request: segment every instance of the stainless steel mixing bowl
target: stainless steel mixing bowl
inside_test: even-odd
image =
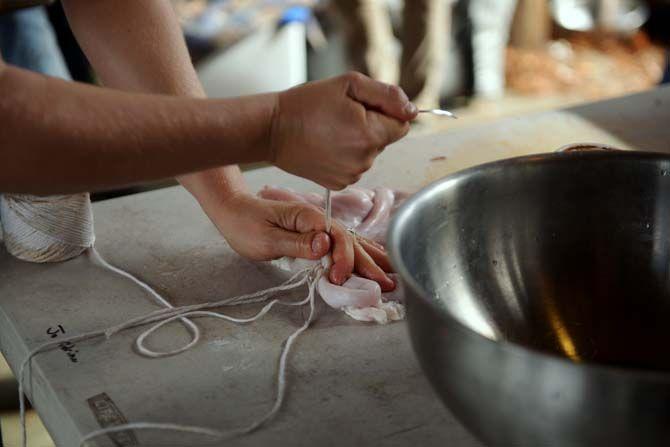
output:
[[[395,216],[389,232],[389,246],[394,264],[406,287],[408,321],[413,344],[424,371],[443,400],[457,418],[489,447],[567,447],[670,446],[670,156],[635,152],[578,152],[521,157],[479,166],[441,179],[414,195]]]

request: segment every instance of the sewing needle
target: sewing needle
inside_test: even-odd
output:
[[[453,113],[449,111],[440,109],[422,109],[417,112],[420,113],[429,113],[435,115],[448,117],[453,119],[457,119],[458,117]]]

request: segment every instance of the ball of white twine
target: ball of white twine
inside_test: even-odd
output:
[[[22,260],[39,263],[64,261],[75,257],[94,245],[95,240],[92,209],[88,192],[74,195],[38,196],[15,194],[5,194],[0,197],[0,214],[6,247],[9,253]]]
[[[197,325],[189,318],[212,317],[238,324],[251,323],[263,317],[274,305],[297,306],[309,305],[309,314],[302,325],[287,338],[280,355],[274,403],[270,409],[248,425],[225,430],[168,423],[138,422],[103,428],[89,433],[81,439],[81,446],[96,438],[120,431],[133,430],[174,431],[205,435],[221,440],[255,431],[275,416],[279,411],[285,398],[287,359],[291,348],[297,337],[309,327],[314,318],[316,286],[323,272],[323,267],[319,264],[299,272],[278,286],[246,295],[229,298],[219,301],[175,308],[151,287],[131,274],[108,263],[95,250],[92,208],[88,194],[41,197],[25,195],[5,194],[0,197],[0,220],[4,234],[4,241],[8,251],[16,257],[26,261],[42,263],[64,261],[75,257],[87,251],[93,262],[102,267],[134,282],[151,295],[164,309],[131,319],[111,327],[73,336],[58,342],[47,342],[31,350],[20,366],[18,379],[20,411],[21,445],[25,447],[27,443],[25,419],[26,409],[24,392],[26,377],[26,370],[30,370],[30,361],[37,354],[55,348],[64,341],[81,341],[103,336],[108,338],[123,330],[151,323],[155,324],[142,333],[136,341],[137,352],[145,357],[158,358],[174,355],[192,348],[200,339],[201,334]],[[146,339],[157,330],[167,324],[177,320],[186,326],[193,338],[185,345],[165,352],[155,351],[146,346]],[[260,311],[248,318],[236,318],[210,309],[228,306],[266,302]],[[279,293],[305,286],[309,286],[307,296],[303,300],[285,302],[273,296]]]

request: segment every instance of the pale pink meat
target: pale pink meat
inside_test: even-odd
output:
[[[354,228],[358,227],[371,211],[373,207],[373,202],[369,195],[363,191],[358,189],[350,189],[339,193],[333,194],[331,198],[332,212],[333,217],[339,221],[347,228]]]
[[[341,286],[333,284],[323,275],[316,287],[320,296],[329,306],[343,311],[349,316],[357,320],[375,322],[383,324],[404,318],[403,292],[397,275],[391,274],[392,279],[398,284],[394,291],[382,293],[379,285],[374,281],[354,275]],[[398,204],[406,199],[410,194],[401,191],[395,192],[387,188],[378,188],[374,190],[359,188],[350,188],[342,192],[332,193],[332,216],[346,227],[352,228],[360,235],[384,244],[386,232],[390,219]],[[300,193],[284,188],[267,186],[258,194],[265,199],[309,203],[320,207],[324,207],[324,200],[321,195],[313,193]],[[320,261],[313,261],[293,259],[282,259],[275,264],[286,270],[296,271]],[[329,255],[321,261],[326,271],[330,266]]]
[[[366,218],[373,208],[373,202],[372,198],[374,195],[373,191],[356,188],[351,188],[341,192],[333,193],[331,200],[333,218],[339,221],[343,225],[348,228],[355,228]],[[324,209],[324,198],[320,195],[316,193],[299,193],[287,188],[272,186],[266,186],[257,194],[262,198],[270,200],[309,203]]]
[[[385,243],[386,236],[386,232],[389,222],[394,202],[394,193],[391,189],[385,188],[376,188],[373,203],[372,209],[365,219],[356,229],[356,233],[380,243]]]
[[[320,279],[317,289],[323,300],[332,307],[343,311],[352,318],[360,321],[375,322],[379,324],[386,324],[390,322],[403,319],[405,312],[404,307],[398,295],[402,292],[399,286],[392,292],[382,294],[379,285],[374,281],[354,275],[341,286],[333,285],[324,276]]]
[[[394,202],[391,214],[394,214],[400,206],[404,205],[403,204],[412,194],[408,192],[400,190],[394,190]]]
[[[381,291],[380,287],[376,282],[356,276],[352,276],[341,286],[334,285],[323,275],[319,281],[318,288],[319,293],[326,303],[332,307],[338,309],[342,309],[346,307],[355,307],[359,308],[366,307],[374,307],[378,305],[381,300]]]
[[[354,319],[359,321],[374,322],[381,324],[386,324],[390,322],[404,319],[405,313],[404,305],[397,302],[390,301],[381,303],[375,307],[358,308],[350,307],[345,308],[344,311],[347,315]]]
[[[351,191],[359,193],[365,196],[369,199],[372,200],[374,196],[374,191],[372,190],[353,186],[348,188],[347,187],[346,191]]]
[[[324,198],[320,195],[316,193],[307,193],[302,197],[309,203],[321,208],[325,208],[325,202]],[[331,199],[331,203],[332,205],[332,201]]]

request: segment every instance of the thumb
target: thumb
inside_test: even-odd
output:
[[[388,116],[404,122],[415,119],[418,111],[415,105],[409,101],[408,97],[402,89],[396,86],[380,82],[359,73],[352,72],[344,76],[344,78],[348,84],[348,95],[353,99],[363,104],[369,109],[379,110],[384,114]]]
[[[366,111],[368,126],[374,136],[378,146],[380,147],[384,147],[404,137],[409,132],[410,128],[409,123],[396,120],[385,115],[374,111]]]
[[[330,250],[330,238],[326,233],[318,231],[299,233],[284,230],[280,230],[274,235],[275,239],[275,250],[282,256],[315,260],[319,259],[327,254]]]

